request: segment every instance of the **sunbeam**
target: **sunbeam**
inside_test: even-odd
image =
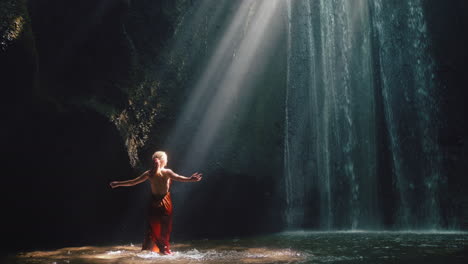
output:
[[[194,168],[202,164],[214,143],[218,138],[220,131],[226,123],[227,114],[236,115],[239,109],[233,109],[238,98],[248,102],[254,71],[261,71],[262,63],[265,59],[259,49],[263,43],[271,41],[277,32],[273,29],[268,27],[272,25],[272,19],[281,19],[278,8],[282,1],[275,0],[271,1],[243,1],[239,7],[223,37],[216,49],[207,67],[194,89],[174,129],[171,138],[167,143],[168,149],[172,148],[185,137],[187,137],[187,130],[191,132],[190,139],[185,150],[182,165],[184,169]]]

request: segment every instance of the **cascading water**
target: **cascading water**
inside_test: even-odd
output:
[[[381,228],[383,224],[382,215],[385,210],[393,210],[381,206],[382,195],[378,191],[379,179],[378,162],[387,162],[392,169],[393,184],[382,187],[391,189],[397,201],[397,212],[392,212],[394,226],[400,228],[435,228],[439,222],[438,199],[440,180],[440,166],[434,121],[436,114],[436,104],[433,96],[434,80],[432,61],[428,53],[428,42],[421,2],[414,0],[397,6],[380,0],[360,0],[356,1],[338,0],[328,1],[289,0],[288,5],[288,74],[286,102],[285,148],[286,222],[290,228],[312,227],[324,229],[346,229]],[[377,145],[388,142],[391,160],[383,161]],[[385,134],[378,126],[380,119],[385,119]],[[379,106],[385,110],[378,112]]]
[[[288,67],[287,78],[288,88],[286,92],[286,99],[285,154],[286,194],[287,209],[286,214],[287,222],[289,226],[299,226],[303,224],[304,216],[304,206],[306,191],[304,183],[309,178],[305,176],[313,174],[314,165],[312,164],[313,160],[314,150],[307,148],[312,145],[313,132],[310,115],[312,112],[309,108],[313,105],[309,93],[311,92],[308,88],[315,80],[315,75],[313,59],[315,52],[311,41],[312,37],[312,26],[310,23],[310,4],[301,2],[295,5],[290,2],[288,4],[288,19],[289,23],[288,28],[289,33],[288,40],[288,51],[296,51],[288,53]],[[304,113],[300,115],[296,113]]]
[[[399,201],[396,217],[396,225],[401,228],[438,228],[441,222],[439,208],[439,192],[444,183],[440,174],[441,166],[441,159],[438,145],[436,141],[437,135],[437,103],[434,96],[435,81],[434,64],[429,53],[427,30],[421,0],[406,1],[400,6],[379,0],[374,0],[372,6],[374,17],[375,38],[378,46],[379,66],[378,70],[380,75],[385,117],[389,135],[393,169]]]

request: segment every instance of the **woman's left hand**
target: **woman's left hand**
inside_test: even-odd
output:
[[[198,182],[199,181],[203,178],[202,177],[201,178],[202,174],[197,172],[195,173],[190,177],[192,181]]]

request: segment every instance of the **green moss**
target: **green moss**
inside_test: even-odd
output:
[[[29,18],[26,6],[25,0],[4,0],[0,2],[0,50],[6,51],[9,46],[16,40],[20,38],[29,23]]]

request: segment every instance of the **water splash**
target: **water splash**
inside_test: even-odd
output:
[[[22,263],[26,264],[31,263],[41,264],[50,263],[120,263],[143,264],[148,263],[221,263],[282,263],[301,262],[306,258],[307,254],[303,254],[297,251],[285,249],[254,247],[249,247],[234,245],[227,243],[221,245],[217,244],[209,244],[209,247],[202,244],[200,249],[195,249],[191,245],[181,244],[173,246],[175,250],[172,255],[161,255],[157,253],[141,251],[140,247],[126,246],[104,247],[88,247],[66,248],[53,251],[39,251],[22,253],[15,257],[17,263]]]
[[[389,259],[396,263],[466,263],[467,258],[466,249],[468,242],[467,232],[450,233],[416,232],[372,232],[362,231],[340,232],[317,232],[302,231],[282,233],[264,236],[230,240],[203,240],[173,245],[174,255],[164,256],[154,253],[148,253],[140,251],[140,247],[128,246],[98,247],[83,247],[67,248],[51,251],[40,251],[21,253],[7,260],[6,263],[26,264],[75,263],[100,264],[107,263],[137,264],[156,263],[291,263],[328,263],[332,262],[349,263],[388,263]]]

